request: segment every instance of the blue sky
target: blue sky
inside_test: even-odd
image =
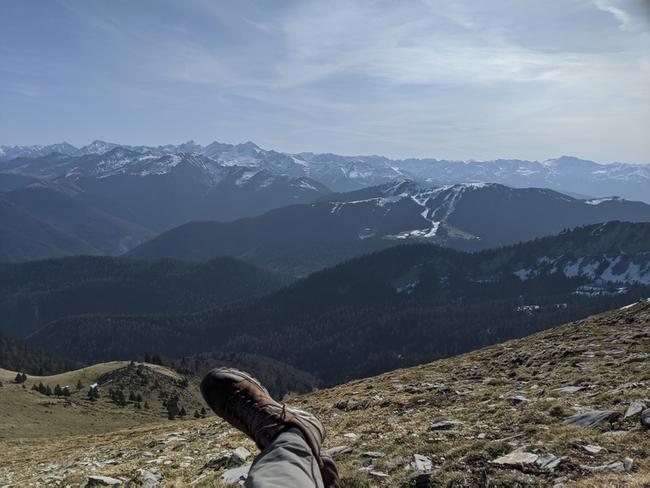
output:
[[[0,0],[0,144],[43,144],[65,140],[79,146],[96,139],[132,144],[178,143],[192,138],[200,143],[254,141],[263,147],[292,152],[306,151],[463,159],[521,158],[542,159],[569,154],[599,161],[650,162],[650,3],[646,0],[392,0],[291,1],[145,0]]]

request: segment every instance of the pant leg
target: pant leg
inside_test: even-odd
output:
[[[323,483],[317,461],[299,429],[290,429],[289,431],[281,433],[257,458],[251,467],[245,485],[249,488],[323,488]]]

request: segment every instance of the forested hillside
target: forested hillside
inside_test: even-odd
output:
[[[54,374],[73,369],[79,366],[77,362],[56,357],[48,353],[44,350],[20,339],[11,337],[5,334],[0,331],[0,368],[6,369],[18,372],[39,375],[43,375]]]
[[[620,255],[607,256],[600,275],[573,272],[573,268],[543,268],[522,276],[520,268],[528,263],[545,263],[562,248],[564,254],[591,249],[591,255],[581,255],[583,260],[601,258],[608,253],[612,235],[633,235],[646,232],[647,224],[614,223],[565,233],[555,237],[492,251],[470,254],[430,245],[401,246],[365,256],[314,274],[272,294],[246,303],[234,304],[199,314],[183,315],[74,317],[54,322],[31,337],[34,342],[48,347],[60,354],[84,361],[134,357],[146,352],[177,356],[208,351],[234,351],[261,354],[276,358],[313,374],[328,384],[456,354],[524,335],[633,301],[650,294],[650,287],[634,280],[623,284],[602,279],[619,276]],[[633,259],[646,259],[644,266],[648,267],[647,252],[638,252]],[[626,255],[628,271],[638,265]],[[636,244],[637,250],[646,249],[650,242]]]
[[[233,258],[216,258],[203,263],[168,260],[147,261],[125,258],[79,256],[24,263],[0,263],[0,329],[16,336],[25,336],[51,321],[74,315],[101,313],[115,314],[192,312],[209,309],[221,304],[250,298],[274,291],[288,282],[285,277]]]

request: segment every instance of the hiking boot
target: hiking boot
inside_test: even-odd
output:
[[[320,450],[325,434],[324,427],[318,419],[309,413],[283,405],[274,400],[260,382],[246,373],[230,368],[218,368],[209,372],[202,381],[201,390],[203,397],[215,413],[254,440],[262,451],[281,433],[295,427],[300,430],[321,467],[323,467]]]
[[[321,457],[323,462],[320,471],[324,486],[324,488],[340,488],[340,482],[338,470],[336,465],[332,457],[327,454],[323,454]]]

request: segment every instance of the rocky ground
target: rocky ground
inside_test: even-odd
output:
[[[345,486],[511,486],[650,487],[650,431],[642,423],[642,417],[650,424],[650,301],[595,316],[545,332],[464,355],[287,399],[289,403],[309,409],[318,415],[329,430],[325,448],[331,449],[340,465]],[[236,481],[256,452],[253,444],[221,421],[212,417],[206,419],[162,422],[96,435],[0,439],[0,486],[96,486],[118,484],[125,486],[217,486]]]

